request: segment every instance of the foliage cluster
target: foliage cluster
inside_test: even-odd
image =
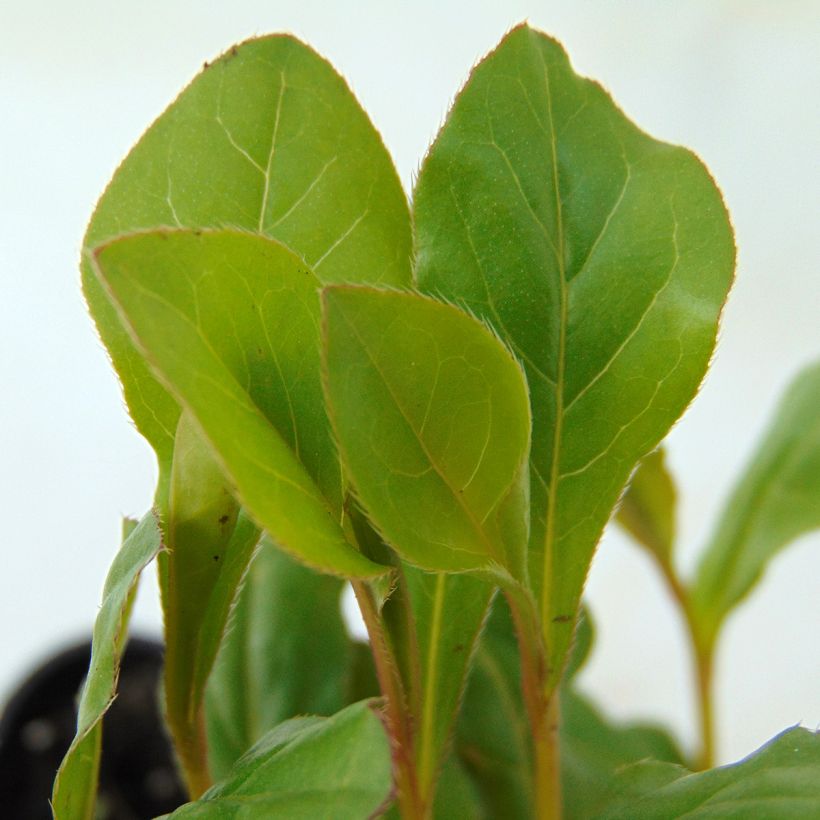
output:
[[[732,231],[720,193],[693,153],[652,139],[627,119],[598,84],[575,74],[560,44],[522,25],[474,68],[422,164],[410,206],[380,137],[342,79],[324,59],[290,36],[262,37],[233,48],[204,70],[130,151],[100,201],[85,238],[82,268],[86,299],[121,381],[133,421],[157,453],[159,476],[154,509],[127,531],[105,588],[75,742],[58,774],[52,801],[57,818],[92,818],[103,713],[112,699],[135,585],[142,569],[156,556],[165,621],[165,715],[192,800],[173,817],[500,818],[728,816],[765,808],[766,816],[799,816],[820,799],[820,740],[808,730],[792,729],[737,766],[695,773],[712,765],[711,669],[721,625],[780,548],[820,521],[820,368],[800,375],[727,508],[694,578],[686,584],[674,569],[674,485],[658,446],[696,393],[708,365],[736,263]],[[572,684],[593,637],[580,599],[600,535],[616,508],[619,522],[652,554],[687,618],[703,711],[703,753],[686,762],[672,739],[654,726],[612,726]],[[339,610],[344,581],[351,582],[369,634],[369,646],[350,639]]]

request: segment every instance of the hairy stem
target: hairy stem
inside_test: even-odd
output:
[[[550,692],[548,671],[543,643],[538,626],[537,608],[526,594],[517,594],[508,588],[506,594],[515,624],[521,658],[522,692],[532,733],[535,800],[535,817],[539,820],[560,820],[562,813],[562,804],[560,782],[559,730],[559,698],[557,688]]]
[[[351,581],[352,585],[369,637],[380,687],[386,703],[385,712],[385,721],[391,744],[397,803],[403,820],[429,820],[432,816],[432,806],[427,804],[420,792],[416,770],[412,728],[407,709],[407,701],[398,666],[386,640],[375,601],[370,590],[363,581]]]

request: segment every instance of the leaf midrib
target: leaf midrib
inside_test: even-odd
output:
[[[565,245],[555,129],[549,72],[543,53],[539,48],[538,52],[542,63],[547,101],[552,159],[553,183],[556,209],[557,249],[556,253],[558,265],[560,295],[559,318],[559,338],[555,387],[556,414],[551,455],[550,480],[548,493],[541,598],[541,610],[542,628],[545,634],[550,624],[550,592],[552,569],[552,555],[555,543],[555,524],[557,501],[557,489],[559,478],[560,450],[562,438],[566,347],[566,329],[568,305],[565,263]]]

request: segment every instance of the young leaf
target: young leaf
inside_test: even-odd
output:
[[[653,140],[634,126],[598,84],[575,75],[560,44],[526,26],[519,26],[474,70],[423,164],[414,196],[418,287],[457,302],[492,324],[527,369],[532,406],[530,578],[540,603],[553,684],[560,678],[585,577],[599,536],[635,464],[661,440],[696,392],[713,351],[719,314],[732,279],[734,264],[733,234],[719,193],[703,165],[688,151]]]
[[[416,759],[417,773],[421,789],[426,794],[432,793],[442,764],[464,691],[470,662],[495,588],[483,578],[443,573],[427,573],[405,564],[403,571],[411,601],[416,631],[419,662],[419,713],[416,723],[417,754]]]
[[[242,817],[275,817],[281,820],[314,820],[318,817],[336,820],[371,817],[387,802],[391,787],[391,767],[388,740],[371,701],[352,705],[330,718],[309,717],[296,718],[280,725],[268,734],[236,764],[226,779],[211,789],[198,801],[178,809],[171,817],[187,820],[198,819],[229,820]]]
[[[761,577],[769,561],[784,547],[800,535],[820,526],[820,364],[814,364],[796,378],[782,400],[772,423],[740,482],[730,497],[714,536],[703,557],[692,588],[692,601],[694,613],[706,643],[713,642],[726,615],[746,596]]]
[[[204,70],[150,128],[121,165],[98,205],[84,241],[83,284],[89,307],[123,385],[125,397],[135,423],[157,452],[163,485],[170,465],[179,408],[146,366],[93,273],[89,257],[90,250],[122,233],[168,226],[197,228],[231,226],[281,240],[303,258],[323,282],[342,280],[404,285],[410,282],[411,237],[406,198],[382,140],[342,78],[324,59],[294,37],[278,35],[251,40],[231,49]]]
[[[425,804],[433,797],[438,811],[440,786],[437,782],[462,697],[473,652],[483,625],[494,588],[487,580],[466,575],[424,572],[392,555],[396,567],[395,584],[381,604],[380,613],[384,633],[399,672],[408,710],[412,717],[417,788]],[[355,504],[350,507],[351,521],[362,549],[370,557],[387,564],[391,552]]]
[[[111,567],[104,586],[102,603],[94,626],[90,667],[80,698],[76,735],[60,766],[53,786],[52,807],[56,820],[90,820],[94,817],[102,735],[102,719],[114,699],[120,660],[125,647],[129,617],[140,573],[154,558],[162,547],[160,528],[153,513],[149,511],[138,524],[125,520],[123,528],[123,543]]]
[[[651,762],[639,763],[624,770],[619,777],[619,788],[622,796],[599,816],[604,820],[664,820],[671,817],[684,817],[699,820],[718,818],[771,817],[780,820],[816,817],[820,799],[820,735],[801,728],[793,728],[782,733],[752,755],[736,764],[693,774],[678,766]]]
[[[364,507],[389,544],[407,561],[429,570],[457,571],[500,567],[519,579],[523,572],[523,552],[526,541],[526,487],[530,421],[525,381],[516,361],[483,325],[454,307],[415,294],[348,286],[331,286],[323,291],[325,393],[343,461]]]
[[[455,751],[476,784],[488,817],[513,817],[517,820],[534,820],[535,793],[533,781],[531,732],[522,696],[519,653],[511,616],[506,601],[497,596],[477,649],[456,728]]]
[[[221,470],[210,454],[190,414],[183,411],[176,430],[168,513],[164,524],[169,550],[163,558],[162,591],[166,638],[164,673],[167,718],[181,759],[190,780],[195,769],[205,771],[204,752],[197,744],[201,731],[201,705],[206,681],[218,649],[233,598],[258,536],[255,526],[247,520],[237,529],[238,505],[226,484]]]
[[[616,520],[625,529],[663,565],[671,566],[675,534],[676,487],[665,463],[665,454],[662,448],[658,448],[643,459],[634,473],[617,513]]]
[[[339,579],[314,572],[293,560],[265,537],[251,564],[231,618],[231,627],[224,641],[207,687],[206,708],[211,773],[215,780],[223,779],[235,761],[267,732],[283,721],[301,714],[331,715],[344,706],[352,674],[353,648],[342,617],[340,599],[343,584]]]
[[[94,267],[135,343],[175,397],[191,412],[246,510],[281,545],[307,564],[335,574],[366,577],[386,571],[367,559],[346,541],[338,521],[341,511],[341,477],[323,405],[320,381],[317,282],[302,261],[277,242],[232,231],[162,231],[125,236],[97,250]]]

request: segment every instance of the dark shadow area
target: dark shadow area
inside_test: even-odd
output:
[[[162,665],[162,647],[157,641],[133,638],[129,642],[122,661],[117,697],[104,719],[98,814],[100,820],[144,820],[173,810],[185,801],[185,793],[178,776],[172,750],[160,715],[158,695]],[[47,661],[21,685],[6,704],[0,723],[0,804],[3,816],[20,820],[51,820],[49,800],[56,771],[73,738],[76,726],[78,693],[88,670],[91,644],[87,642],[66,650]]]

